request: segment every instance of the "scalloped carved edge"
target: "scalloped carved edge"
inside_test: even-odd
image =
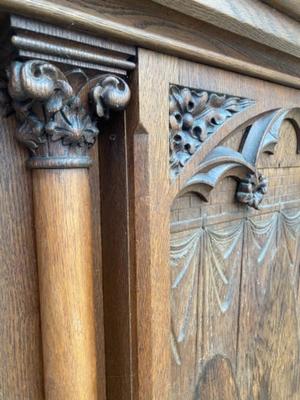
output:
[[[171,85],[169,95],[169,125],[170,129],[169,138],[171,177],[176,177],[193,154],[200,148],[202,143],[208,139],[213,134],[230,118],[235,114],[242,111],[255,103],[253,100],[201,90],[190,89],[190,88]]]
[[[268,183],[267,179],[261,175],[256,166],[260,156],[264,153],[273,154],[280,137],[281,127],[285,120],[289,121],[294,125],[297,141],[296,153],[300,154],[300,108],[293,108],[291,109],[282,109],[269,112],[259,117],[246,132],[239,151],[223,146],[217,146],[212,150],[198,167],[196,172],[184,185],[180,193],[181,195],[191,191],[197,193],[204,201],[208,201],[211,192],[223,178],[229,176],[233,177],[239,182],[236,194],[237,201],[250,207],[257,209],[262,201],[265,194],[267,193]]]

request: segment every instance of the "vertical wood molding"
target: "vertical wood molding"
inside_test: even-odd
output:
[[[97,400],[97,374],[95,325],[93,295],[93,264],[91,214],[91,195],[88,168],[93,163],[88,151],[94,144],[101,128],[98,118],[110,119],[111,111],[124,110],[130,98],[130,90],[126,82],[112,72],[123,75],[134,66],[133,62],[92,52],[86,48],[78,50],[78,44],[72,47],[68,40],[68,46],[62,43],[64,39],[48,39],[43,30],[43,24],[29,23],[17,17],[12,17],[11,24],[17,27],[17,35],[11,36],[11,42],[17,49],[17,57],[13,56],[7,70],[7,84],[1,86],[1,97],[2,109],[6,112],[15,112],[18,124],[15,134],[16,139],[30,151],[26,166],[32,169],[34,213],[39,279],[45,388],[46,400]],[[40,40],[28,38],[28,30],[41,31]],[[26,29],[27,39],[20,44],[18,30]],[[79,67],[68,72],[69,63]],[[46,31],[52,33],[54,28],[47,27]],[[81,39],[70,36],[72,41]],[[92,39],[84,37],[86,43]],[[59,32],[52,36],[61,36]],[[52,58],[57,51],[57,58]]]

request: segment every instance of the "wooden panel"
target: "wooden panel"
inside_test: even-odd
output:
[[[40,328],[38,287],[32,214],[32,189],[30,172],[25,169],[24,165],[27,154],[18,145],[13,137],[12,132],[16,129],[14,118],[1,119],[0,131],[0,162],[1,166],[0,187],[0,304],[0,398],[7,400],[24,399],[43,400],[43,375]]]
[[[235,182],[230,178],[225,179],[216,188],[207,204],[194,194],[187,194],[176,199],[173,204],[171,214],[172,227],[170,256],[172,305],[171,346],[173,350],[172,387],[172,399],[193,399],[198,396],[206,400],[221,399],[298,399],[300,391],[299,383],[300,333],[297,315],[299,311],[300,225],[300,159],[296,152],[297,146],[294,126],[287,120],[281,128],[281,137],[274,155],[263,154],[258,165],[260,170],[269,180],[269,192],[264,201],[261,210],[254,213],[246,210],[241,215],[241,206],[234,200]],[[222,143],[233,145],[234,141],[240,141],[241,136],[237,134]],[[219,211],[224,215],[227,222],[220,222]],[[270,211],[270,206],[279,205],[278,211]]]
[[[300,191],[299,157],[296,153],[299,145],[299,113],[283,122],[281,131],[277,130],[279,124],[274,122],[273,139],[280,138],[273,155],[263,153],[254,169],[269,177],[269,187],[259,212],[236,200],[237,183],[243,176],[225,177],[216,184],[205,202],[202,197],[189,193],[188,182],[199,173],[205,175],[209,169],[210,155],[217,147],[229,148],[241,160],[246,133],[253,136],[248,127],[260,121],[261,127],[255,138],[263,133],[263,120],[299,106],[300,100],[299,91],[236,74],[139,49],[139,67],[134,76],[134,87],[140,96],[130,104],[127,117],[129,198],[129,221],[132,288],[136,288],[136,297],[131,305],[131,313],[137,321],[131,325],[137,337],[132,344],[136,352],[138,369],[137,382],[133,392],[138,398],[191,399],[202,396],[207,400],[222,398],[227,400],[247,398],[247,383],[241,381],[240,376],[250,376],[254,386],[261,387],[261,366],[245,371],[240,355],[243,344],[240,331],[245,324],[240,312],[241,304],[253,301],[246,294],[243,301],[240,291],[246,269],[248,225],[273,224],[273,219],[298,212]],[[167,125],[170,110],[170,120],[176,108],[172,102],[168,106],[170,87],[180,87],[177,93],[179,134],[187,137],[194,123],[202,129],[208,129],[206,123],[219,126],[210,131],[187,159],[177,174],[171,174],[173,147],[172,134]],[[214,102],[208,100],[212,94],[218,105],[213,113],[206,113],[201,126],[201,112],[208,103],[213,109]],[[286,376],[282,376],[283,394],[291,395],[292,381]],[[268,226],[262,229],[261,243],[268,242]],[[284,282],[285,289],[273,287],[271,297],[278,291],[288,292],[289,286]],[[274,343],[279,343],[281,331],[286,336],[285,329],[274,333]],[[288,358],[296,370],[295,354],[292,350]],[[269,336],[268,327],[261,327],[261,336]],[[273,359],[266,355],[263,363],[268,367]],[[227,152],[217,166],[231,159]],[[171,237],[167,216],[171,211]],[[271,315],[276,319],[278,307],[278,303]],[[294,325],[291,311],[288,324]],[[252,271],[257,266],[251,258]],[[230,105],[231,109],[222,108],[225,103]],[[259,308],[258,314],[264,315],[263,308]],[[294,347],[300,344],[292,338]],[[193,103],[197,97],[201,104]],[[238,104],[247,105],[239,109]],[[270,378],[268,384],[275,385]],[[193,94],[191,99],[188,87]],[[168,244],[171,239],[171,251]]]

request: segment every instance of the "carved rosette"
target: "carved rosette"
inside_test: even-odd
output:
[[[92,163],[88,155],[88,150],[94,143],[99,132],[96,120],[92,119],[91,114],[83,106],[81,96],[89,90],[89,96],[99,117],[109,117],[109,110],[123,110],[130,100],[130,91],[125,81],[118,77],[109,75],[99,76],[95,81],[94,87],[90,88],[90,82],[88,82],[76,92],[64,73],[54,65],[47,62],[36,60],[31,60],[24,62],[13,62],[8,73],[8,92],[12,100],[12,105],[19,123],[16,133],[16,138],[29,149],[31,156],[28,164],[33,168],[51,168],[86,167]]]
[[[202,143],[211,135],[229,118],[253,104],[255,102],[248,99],[212,93],[205,91],[190,89],[172,85],[170,88],[169,103],[169,116],[170,134],[169,139],[170,145],[170,160],[171,174],[173,177],[177,175],[192,155],[200,148]]]
[[[257,176],[254,174],[248,174],[245,178],[240,180],[237,191],[236,198],[239,202],[247,205],[258,210],[259,206],[263,199],[265,194],[267,193],[268,185],[268,181],[263,175],[259,174]]]

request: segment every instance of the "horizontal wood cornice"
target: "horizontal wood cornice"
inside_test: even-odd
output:
[[[300,21],[300,4],[299,0],[262,0],[263,2],[267,4],[273,8],[278,10],[283,13],[288,15],[292,18],[298,21]]]
[[[177,0],[152,0],[155,2],[183,13],[197,19],[205,21],[222,28],[287,53],[300,57],[300,26],[297,22],[285,15],[280,13],[258,0],[241,0],[237,1],[227,0],[191,0],[187,1]],[[293,4],[287,5],[288,2],[268,0],[269,5],[277,4],[278,8],[286,8],[291,13],[293,8]],[[298,13],[300,7],[298,1]],[[293,12],[297,13],[296,8]]]
[[[102,0],[95,2],[91,0],[81,1],[60,0],[60,4],[45,0],[0,0],[0,7],[4,11],[23,15],[53,23],[77,30],[91,32],[127,43],[178,56],[185,59],[215,66],[290,86],[300,88],[300,75],[297,58],[293,56],[265,46],[214,26],[179,13],[148,0],[143,1],[131,0],[113,0],[109,2]],[[297,38],[295,34],[294,43],[295,48]]]

